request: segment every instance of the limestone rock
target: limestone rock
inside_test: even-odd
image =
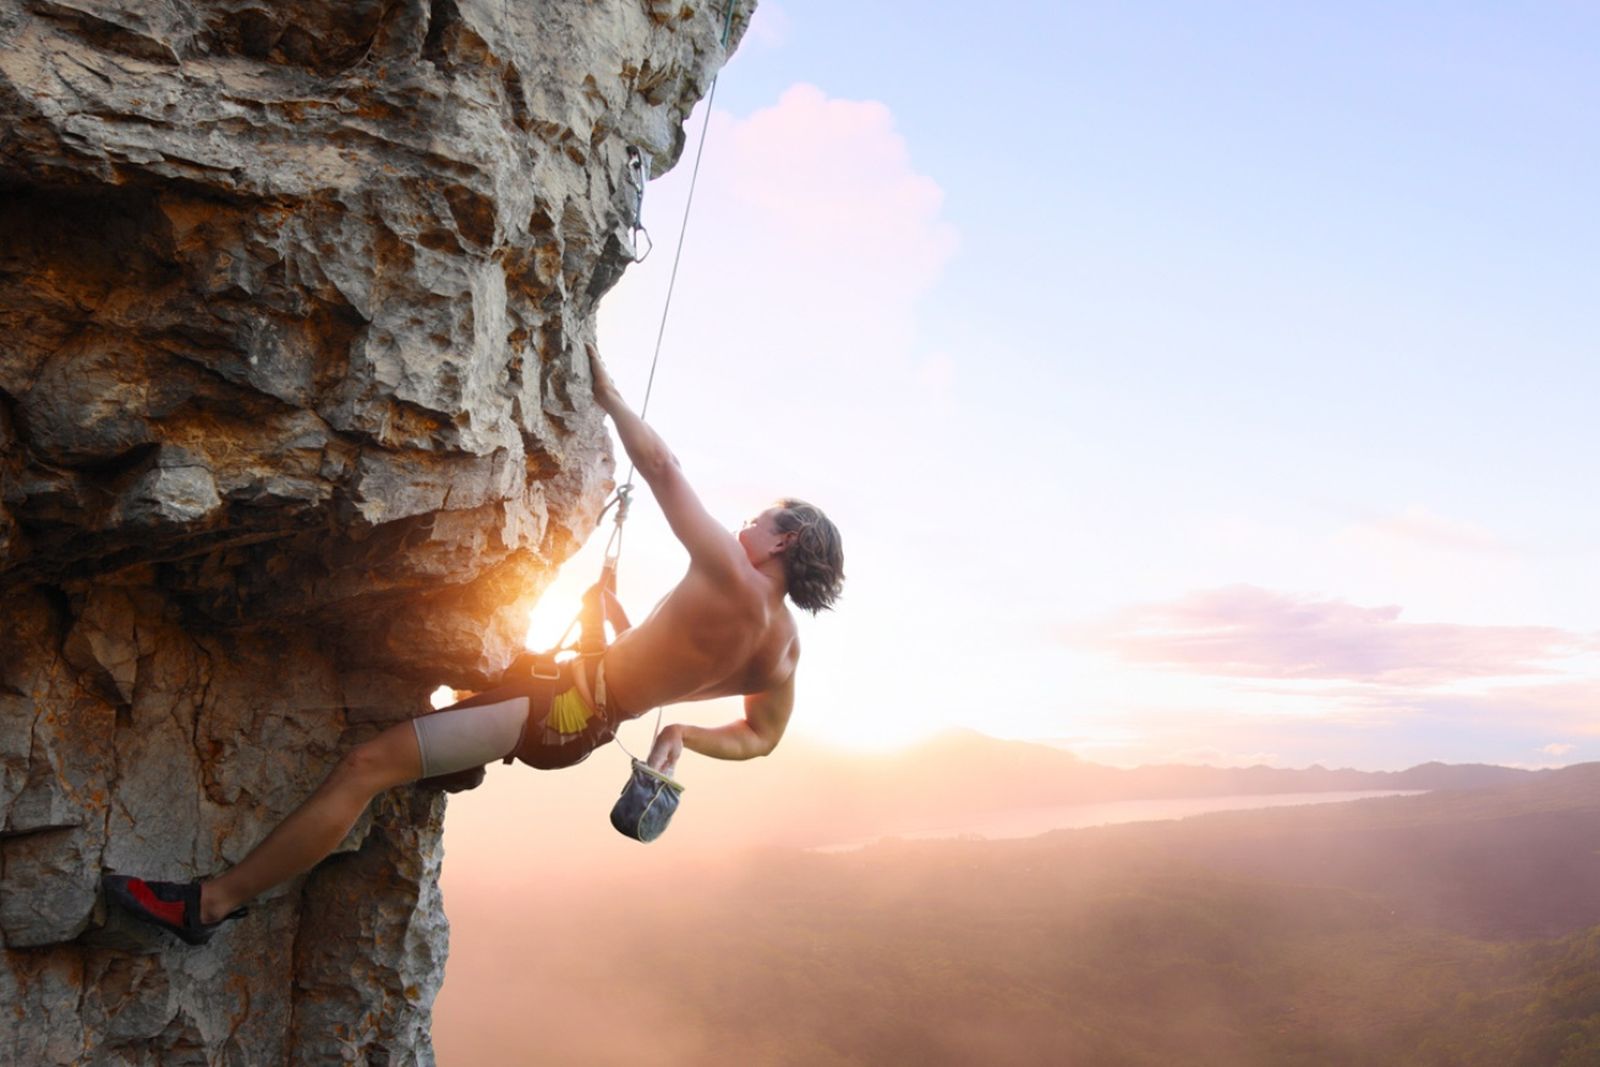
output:
[[[443,798],[402,788],[382,800],[323,867],[270,895],[203,949],[189,949],[107,912],[96,891],[105,870],[188,879],[234,862],[316,785],[346,746],[420,710],[434,685],[483,685],[517,652],[531,601],[594,525],[614,469],[582,356],[598,301],[630,262],[630,147],[662,169],[678,160],[686,116],[724,59],[722,0],[430,0],[254,3],[241,0],[0,0],[0,714],[0,1003],[0,1063],[431,1062],[427,1023],[448,940],[437,884]],[[753,4],[735,7],[736,42]]]

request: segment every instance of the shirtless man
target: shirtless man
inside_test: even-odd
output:
[[[609,739],[612,725],[664,704],[743,694],[744,718],[714,729],[673,723],[662,730],[649,757],[650,765],[670,775],[684,748],[718,759],[748,759],[770,753],[781,738],[793,707],[799,649],[795,623],[783,599],[813,613],[831,607],[843,582],[842,540],[822,511],[799,500],[784,500],[747,522],[735,536],[718,525],[702,505],[666,444],[624,402],[592,346],[589,350],[594,399],[611,418],[626,451],[690,556],[689,571],[643,622],[622,634],[590,671],[572,670],[571,685],[540,708],[520,679],[430,715],[391,727],[345,754],[319,788],[238,864],[216,878],[185,883],[149,881],[122,875],[105,876],[107,893],[134,914],[196,944],[204,942],[245,903],[313,866],[336,848],[377,793],[421,778],[456,772],[512,755],[540,767],[539,756],[576,738],[590,747]]]

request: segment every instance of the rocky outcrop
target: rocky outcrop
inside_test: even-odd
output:
[[[440,682],[469,687],[495,676],[519,646],[531,599],[594,525],[613,472],[602,419],[589,400],[585,354],[597,302],[630,261],[630,146],[658,173],[679,156],[684,118],[726,56],[721,0],[289,0],[0,0],[0,940],[0,1063],[429,1063],[428,1012],[442,975],[447,930],[436,888],[443,799],[410,787],[386,796],[323,867],[270,896],[205,948],[191,950],[106,912],[97,884],[108,869],[187,879],[235,861],[315,785],[345,746],[420,710]],[[751,3],[733,18],[736,41]]]

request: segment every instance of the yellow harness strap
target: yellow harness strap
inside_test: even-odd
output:
[[[568,734],[581,732],[592,718],[593,712],[574,686],[554,696],[546,722],[547,727],[559,733]]]

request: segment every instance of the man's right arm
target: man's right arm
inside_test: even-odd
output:
[[[619,393],[594,348],[588,348],[595,401],[610,416],[628,456],[660,505],[675,535],[686,548],[695,562],[715,568],[731,565],[743,557],[737,540],[709,514],[684,476],[676,458],[659,435],[632,411]]]
[[[771,690],[745,696],[745,718],[720,727],[710,728],[674,723],[661,730],[648,760],[650,765],[670,775],[683,749],[722,760],[744,760],[770,755],[782,738],[794,707],[795,695],[795,678],[793,671],[783,683]]]

